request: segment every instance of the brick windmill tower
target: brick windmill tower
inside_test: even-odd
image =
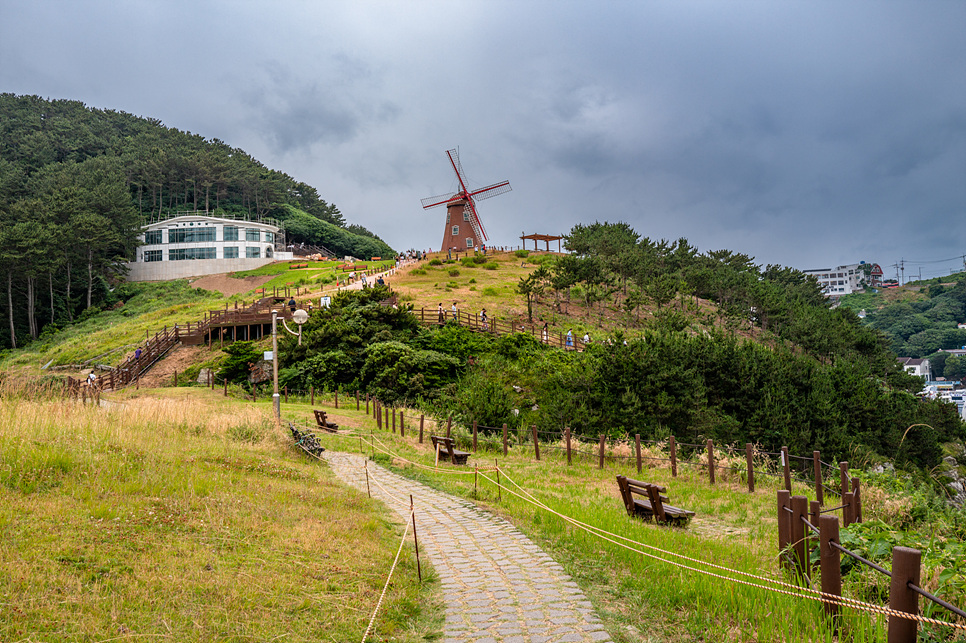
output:
[[[509,192],[512,188],[507,180],[480,189],[470,190],[459,160],[457,148],[446,152],[452,167],[457,177],[460,190],[456,193],[421,199],[424,210],[445,205],[447,212],[441,251],[470,249],[481,244],[488,239],[474,202]]]

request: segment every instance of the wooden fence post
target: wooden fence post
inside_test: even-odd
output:
[[[839,463],[840,473],[840,482],[841,494],[844,498],[845,494],[850,491],[850,487],[848,469],[849,465],[848,461],[843,461]]]
[[[791,497],[791,507],[792,511],[791,520],[791,529],[790,536],[793,547],[795,563],[798,574],[803,577],[808,577],[808,562],[807,541],[805,535],[806,528],[802,519],[807,516],[808,504],[807,496],[800,496],[796,495]]]
[[[672,477],[676,477],[677,475],[676,446],[675,439],[672,434],[669,438],[669,444],[671,467]]]
[[[227,393],[228,383],[227,376],[224,380],[223,385],[223,396],[227,398]]]
[[[840,552],[829,543],[839,541],[839,522],[836,516],[826,514],[819,517],[819,523],[820,541],[819,545],[821,578],[821,589],[823,593],[840,597],[842,588],[841,579],[841,571]],[[839,604],[831,601],[824,601],[824,612],[829,616],[835,618],[839,613]]]
[[[360,409],[360,400],[358,388],[355,392],[355,398],[357,407],[357,411],[361,410]]]
[[[396,409],[393,405],[392,410],[392,432],[396,434]]]
[[[502,428],[503,448],[503,453],[505,457],[508,453],[508,428],[506,423],[504,423]]]
[[[288,389],[287,385],[285,386],[284,387],[284,400],[287,405],[288,403]]]
[[[902,547],[893,547],[889,608],[895,611],[903,612],[913,615],[918,615],[918,594],[908,587],[911,584],[919,586],[920,576],[921,552],[912,548]],[[888,629],[888,643],[914,643],[917,639],[918,621],[890,615]]]
[[[310,405],[314,406],[314,386],[310,384]]]
[[[854,499],[851,491],[844,494],[842,498],[843,512],[843,519],[842,526],[847,527],[854,522]]]
[[[824,494],[820,456],[820,452],[816,450],[817,451],[813,451],[813,463],[816,495],[816,499],[820,505],[824,505]]]
[[[790,492],[782,489],[777,492],[777,505],[778,511],[777,515],[778,521],[778,549],[781,556],[780,561],[783,566],[788,567],[788,562],[782,554],[788,545],[790,538],[790,523],[789,519],[790,499]]]
[[[635,444],[636,458],[637,472],[641,474],[642,466],[641,457],[640,434],[635,434]]]
[[[532,434],[536,460],[538,461],[540,460],[540,456],[538,439],[538,435],[536,425],[532,425]]]
[[[571,430],[569,426],[565,427],[566,449],[568,466],[571,465],[572,460],[571,441]]]
[[[604,468],[604,456],[606,437],[605,435],[601,435],[599,441],[599,468],[602,469]]]
[[[390,411],[389,407],[382,407],[384,408],[385,420],[385,425],[387,429],[389,426],[389,411]],[[393,408],[393,420],[395,417],[395,411]],[[393,432],[395,432],[395,428],[393,428]]]
[[[339,392],[338,388],[336,388],[334,398],[334,406],[337,410],[339,407]]]
[[[400,436],[405,437],[404,417],[404,413],[401,409],[399,413],[399,418]]]
[[[852,478],[852,490],[854,509],[852,515],[854,522],[861,523],[862,521],[862,505],[860,489],[860,480],[857,478]]]
[[[370,413],[370,400],[369,395],[370,394],[366,393],[366,412],[368,416]]]
[[[783,446],[781,450],[783,465],[784,481],[786,490],[791,491],[791,485],[790,464],[789,451],[787,446]]]
[[[382,428],[382,414],[379,402],[378,403],[378,399],[374,404],[374,410],[376,417],[377,428],[381,430]]]
[[[177,387],[177,370],[175,370],[173,374],[173,386]]]
[[[707,443],[708,471],[710,484],[713,485],[715,484],[715,462],[713,448],[713,440],[709,439],[708,438]]]
[[[424,427],[424,414],[421,414],[420,419],[419,439],[419,443],[421,444],[423,443]]]
[[[477,422],[475,419],[472,424],[472,449],[475,454],[477,451]]]
[[[753,445],[750,443],[746,443],[746,452],[747,474],[748,489],[751,494],[755,491],[755,485],[753,463]]]

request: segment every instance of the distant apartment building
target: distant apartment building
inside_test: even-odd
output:
[[[882,268],[877,264],[868,264],[863,261],[856,264],[842,265],[835,268],[826,268],[802,270],[803,274],[816,278],[826,297],[836,297],[862,290],[866,287],[877,288],[882,288]]]
[[[157,281],[255,269],[273,261],[292,258],[292,253],[286,251],[280,226],[273,220],[250,217],[212,216],[205,212],[190,212],[161,217],[143,227],[135,261],[128,263],[128,281]]]

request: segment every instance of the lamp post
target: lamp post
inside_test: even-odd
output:
[[[277,424],[281,423],[280,412],[280,399],[278,381],[278,356],[277,329],[278,311],[272,309],[272,351],[273,373],[273,408],[275,419]],[[302,326],[308,319],[308,314],[305,310],[299,309],[292,314],[293,320],[298,326],[297,332],[291,330],[287,325],[283,317],[282,324],[286,331],[293,335],[298,335],[298,344],[301,345],[301,334]]]

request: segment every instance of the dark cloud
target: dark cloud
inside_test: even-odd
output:
[[[444,151],[459,145],[466,171],[481,185],[508,177],[514,190],[481,206],[486,226],[496,243],[518,243],[519,231],[564,232],[577,221],[623,219],[651,238],[687,237],[702,249],[728,248],[754,255],[759,261],[808,267],[867,259],[890,265],[904,256],[947,258],[962,255],[966,224],[966,3],[936,1],[819,3],[809,1],[640,3],[465,1],[457,3],[248,3],[209,1],[180,4],[8,0],[0,4],[0,91],[79,99],[93,105],[137,113],[243,148],[270,166],[315,185],[352,220],[362,223],[399,247],[428,247],[438,242],[442,219],[422,212],[418,199],[452,188]]]

